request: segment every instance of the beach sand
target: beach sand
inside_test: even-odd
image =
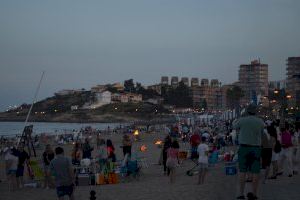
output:
[[[224,170],[224,165],[222,162],[209,169],[205,184],[201,185],[197,185],[197,175],[193,176],[187,176],[185,172],[195,164],[191,160],[186,160],[177,168],[175,184],[169,184],[169,178],[163,175],[163,171],[162,166],[158,165],[158,162],[161,149],[157,147],[154,143],[157,139],[164,139],[164,134],[143,134],[140,141],[134,143],[133,150],[138,152],[139,156],[146,157],[149,168],[143,168],[140,178],[137,180],[133,178],[126,178],[124,182],[114,185],[88,186],[82,186],[76,187],[75,196],[76,200],[86,200],[90,197],[89,193],[91,189],[95,190],[97,199],[116,200],[138,200],[142,199],[146,200],[150,199],[161,200],[180,200],[184,199],[193,200],[199,199],[204,200],[233,200],[237,195],[237,175],[233,176],[226,176]],[[283,176],[276,180],[269,180],[266,185],[261,185],[259,193],[260,199],[267,200],[279,200],[300,199],[299,187],[300,183],[300,175],[290,178]],[[0,178],[2,181],[0,184],[0,200],[14,200],[18,199],[27,200],[52,200],[57,199],[55,189],[29,188],[25,188],[9,193],[7,184],[5,180],[3,168],[3,158],[0,164]],[[116,149],[117,159],[121,159],[123,156],[120,148],[122,135],[108,135],[104,138],[111,138]],[[147,145],[147,152],[139,152],[140,145]],[[65,145],[66,153],[68,155],[72,145]],[[188,145],[181,144],[182,149],[188,148]],[[39,154],[42,153],[40,149]]]

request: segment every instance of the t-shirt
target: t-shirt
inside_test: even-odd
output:
[[[235,129],[239,129],[239,134],[238,136],[239,140],[239,144],[251,145],[256,146],[261,146],[262,142],[261,140],[264,129],[264,121],[259,118],[255,116],[250,115],[250,116],[243,117],[238,120],[233,124],[233,128]]]
[[[107,148],[106,147],[102,145],[101,147],[100,145],[98,152],[99,152],[98,157],[100,159],[107,159],[107,155],[108,157],[107,152]]]
[[[30,158],[27,152],[25,151],[21,151],[23,152],[18,151],[17,154],[19,159],[18,166],[20,167],[24,166],[25,160],[29,159]]]
[[[282,146],[285,148],[291,147],[292,145],[292,137],[289,131],[284,131],[283,133],[282,131],[281,138]]]
[[[198,162],[201,163],[208,164],[208,157],[207,153],[209,150],[209,148],[207,144],[203,143],[199,145],[197,150],[199,157]]]
[[[198,134],[193,134],[190,139],[190,142],[193,147],[197,147],[199,144],[201,140],[200,135]]]
[[[9,170],[17,170],[18,162],[19,161],[18,157],[11,154],[12,153],[7,153],[4,158],[6,162],[7,161],[11,162],[11,166],[10,166]]]
[[[62,155],[57,155],[50,163],[50,168],[52,173],[54,174],[55,178],[56,185],[57,187],[62,186],[70,186],[73,182],[73,180],[70,174],[71,165],[71,161],[66,157],[65,157]]]

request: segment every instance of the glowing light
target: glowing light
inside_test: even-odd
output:
[[[293,97],[291,95],[287,95],[286,97],[287,99],[291,99]]]
[[[146,145],[142,145],[140,148],[140,151],[143,152],[147,151],[147,146]]]
[[[158,140],[153,144],[158,145],[162,145],[163,141],[159,140]]]
[[[275,89],[274,94],[278,94],[279,92],[280,91],[276,90]]]
[[[138,136],[139,135],[139,131],[137,130],[135,130],[133,134],[133,135]]]

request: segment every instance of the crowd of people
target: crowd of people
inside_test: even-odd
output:
[[[198,184],[201,185],[205,183],[205,179],[210,165],[210,159],[214,152],[218,152],[218,155],[222,155],[228,151],[235,152],[239,170],[239,195],[236,199],[247,199],[244,193],[246,181],[251,181],[253,186],[251,192],[246,195],[248,199],[257,199],[260,180],[261,169],[263,169],[263,178],[262,183],[265,184],[270,180],[278,179],[280,175],[285,175],[291,178],[298,174],[300,155],[299,149],[300,133],[300,126],[296,123],[288,123],[280,124],[278,120],[264,120],[256,116],[256,106],[250,105],[247,110],[245,116],[230,122],[221,121],[216,120],[209,123],[201,123],[192,125],[185,123],[170,126],[167,130],[169,130],[162,144],[161,163],[163,167],[163,174],[170,177],[170,183],[174,183],[177,177],[176,173],[182,161],[180,158],[180,143],[184,146],[190,144],[190,158],[196,163],[196,167],[198,174]],[[41,159],[43,163],[44,179],[44,188],[51,188],[56,187],[58,197],[61,198],[66,195],[74,199],[73,193],[75,185],[74,171],[73,167],[81,165],[83,159],[94,159],[100,171],[104,170],[107,162],[116,162],[117,158],[112,139],[105,140],[98,132],[95,136],[90,138],[91,134],[85,135],[86,137],[72,136],[73,147],[70,156],[64,154],[64,149],[58,146],[54,151],[50,144],[45,145],[45,149]],[[12,189],[22,188],[24,184],[23,178],[25,166],[29,166],[30,158],[23,145],[19,145],[18,148],[5,148],[4,151],[6,163],[6,173]],[[132,146],[135,140],[134,133],[122,134],[122,147],[123,156],[120,160],[132,155]],[[92,139],[95,146],[90,143]],[[27,172],[31,176],[32,172]]]

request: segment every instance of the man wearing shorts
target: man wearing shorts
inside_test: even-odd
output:
[[[63,148],[59,147],[58,146],[55,150],[56,158],[53,159],[50,163],[50,169],[53,174],[54,174],[55,178],[57,194],[59,200],[63,200],[65,195],[69,196],[69,200],[74,200],[74,195],[73,195],[75,184],[75,179],[73,170],[71,162],[68,158],[64,156],[64,152]]]
[[[28,154],[24,149],[24,147],[23,145],[19,145],[18,149],[16,153],[17,155],[19,160],[16,174],[17,182],[17,184],[19,188],[23,188],[23,179],[24,173],[25,163],[27,164],[28,163],[30,158]]]
[[[246,177],[246,173],[253,177],[252,193],[248,193],[248,199],[257,199],[257,193],[259,181],[259,176],[261,164],[260,161],[261,154],[262,136],[264,129],[264,122],[260,118],[256,117],[256,105],[250,104],[247,109],[248,116],[243,117],[239,119],[234,123],[233,128],[239,130],[239,146],[238,157],[240,177],[240,196],[236,199],[245,199],[244,193]]]

